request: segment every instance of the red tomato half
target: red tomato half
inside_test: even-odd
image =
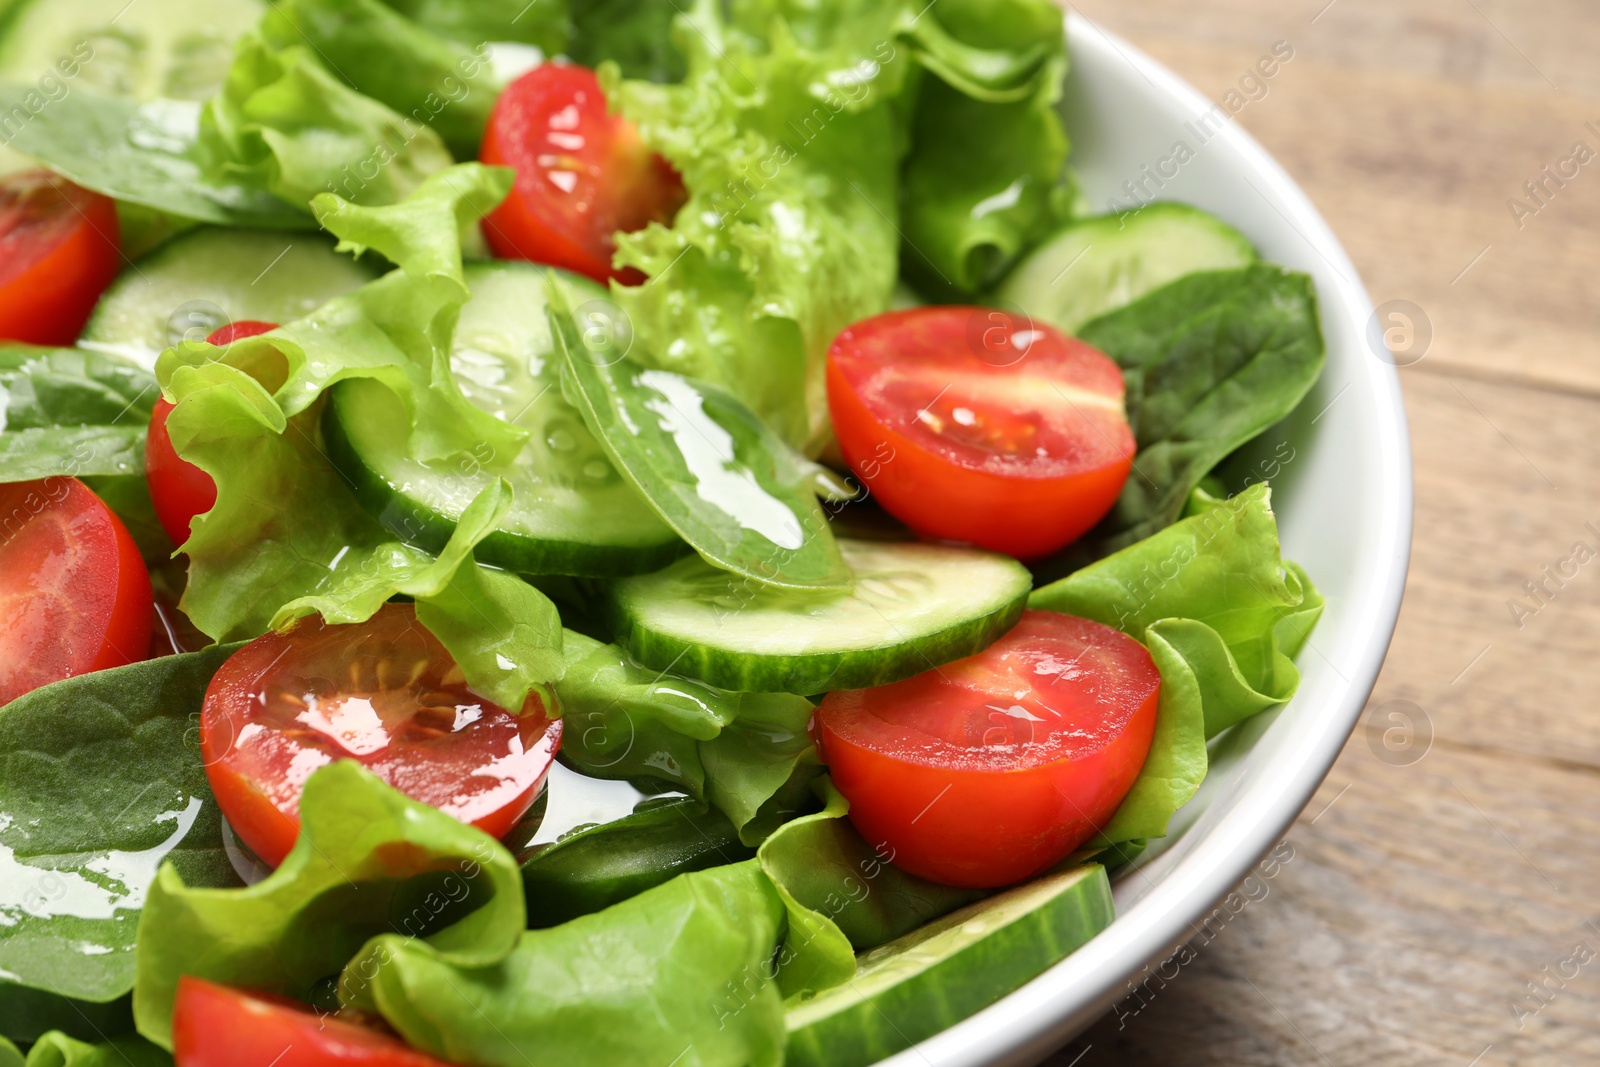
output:
[[[47,171],[25,171],[0,177],[0,338],[45,345],[73,345],[103,290],[115,276],[120,264],[119,231],[114,202]]]
[[[179,979],[173,1023],[173,1049],[176,1067],[417,1067],[446,1067],[441,1061],[414,1050],[392,1036],[330,1016],[318,1016],[307,1007],[282,998],[228,988],[185,975]]]
[[[189,539],[193,518],[211,510],[217,499],[216,485],[211,477],[198,467],[180,458],[175,450],[167,430],[167,419],[176,406],[164,399],[157,399],[152,412],[146,444],[146,475],[153,505],[159,521],[175,545],[181,546]],[[214,331],[207,339],[208,343],[221,346],[246,338],[266,333],[277,328],[275,324],[242,319]]]
[[[561,722],[547,718],[540,697],[531,694],[518,716],[471,693],[458,666],[435,637],[417,622],[412,605],[388,603],[367,623],[332,627],[313,615],[284,633],[267,633],[231,656],[211,681],[201,711],[201,748],[210,784],[223,812],[236,834],[264,861],[276,867],[289,852],[299,832],[298,803],[306,780],[317,768],[342,758],[355,759],[397,789],[500,838],[510,830],[531,805],[559,746]]]
[[[927,307],[884,314],[850,326],[833,341],[827,361],[827,391],[834,430],[846,461],[887,510],[925,537],[967,542],[1024,559],[1040,558],[1065,546],[1090,529],[1114,504],[1130,471],[1136,445],[1124,411],[1124,382],[1118,366],[1103,353],[1046,325],[987,308]]]
[[[640,284],[645,276],[635,269],[613,270],[614,234],[641,229],[652,221],[668,222],[687,199],[680,177],[665,160],[645,146],[632,123],[608,112],[606,98],[593,71],[581,66],[548,62],[528,72],[505,89],[495,104],[480,152],[482,162],[513,167],[518,172],[511,195],[484,221],[485,238],[497,256],[550,264],[579,272],[601,282],[613,277],[627,285]]]
[[[144,659],[150,644],[154,609],[150,578],[134,542],[118,516],[78,479],[56,476],[33,482],[0,484],[0,705],[47,683]]]
[[[1059,862],[1109,822],[1143,767],[1155,729],[1160,677],[1146,649],[1132,638],[1097,622],[1051,612],[1029,610],[1015,628],[984,652],[903,681],[872,689],[829,693],[819,708],[813,729],[835,784],[850,801],[849,818],[867,840],[897,864],[916,874],[950,885],[987,888],[1020,883]]]

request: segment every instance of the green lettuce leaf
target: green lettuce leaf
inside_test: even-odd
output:
[[[43,348],[12,342],[0,342],[0,481],[24,481],[55,475],[80,476],[143,476],[145,427],[158,393],[154,377],[129,362],[106,355],[70,348]]]
[[[849,804],[826,777],[815,784],[826,805],[822,811],[790,821],[776,830],[759,848],[758,860],[783,900],[788,918],[786,937],[777,957],[777,981],[786,999],[815,992],[849,981],[856,972],[855,953],[869,950],[980,897],[983,893],[938,885],[902,871],[892,863],[892,850],[867,844],[846,817]]]
[[[484,447],[514,457],[526,434],[468,403],[448,370],[449,341],[462,303],[469,297],[460,260],[460,230],[504,197],[510,176],[506,172],[469,163],[432,176],[405,203],[363,208],[326,194],[315,201],[320,219],[350,250],[376,249],[401,268],[267,335],[220,347],[188,342],[162,354],[156,372],[176,406],[167,427],[178,453],[210,474],[218,485],[217,505],[191,525],[189,582],[180,606],[201,630],[217,639],[250,638],[315,610],[332,622],[362,622],[395,593],[416,598],[418,618],[442,641],[477,689],[504,707],[521,707],[529,690],[559,675],[561,631],[555,609],[542,594],[513,576],[481,567],[471,558],[472,547],[492,530],[510,504],[508,486],[488,483],[437,559],[400,541],[362,508],[323,450],[320,423],[325,391],[343,379],[362,377],[381,382],[398,401],[397,416],[409,420],[413,453],[423,459],[474,462]]]
[[[711,564],[761,583],[805,590],[847,587],[851,576],[815,497],[813,469],[732,393],[669,371],[646,369],[627,359],[601,360],[585,346],[562,293],[552,283],[548,308],[552,337],[561,360],[563,389],[618,470],[635,486],[663,520]]]
[[[410,130],[430,127],[458,159],[475,158],[491,110],[501,87],[491,68],[488,41],[506,38],[475,38],[476,51],[411,20],[379,0],[276,0],[260,25],[262,37],[278,51],[309,47],[344,84],[401,115]]]
[[[907,33],[918,62],[930,75],[921,79],[911,120],[911,149],[904,166],[902,201],[905,270],[928,291],[947,295],[970,294],[993,283],[1035,239],[1061,217],[1066,197],[1061,181],[1069,144],[1057,109],[1067,64],[1062,8],[1040,0],[944,0],[913,20]]]
[[[165,657],[72,678],[33,690],[0,708],[0,1010],[0,1033],[28,1041],[54,1026],[85,1036],[126,1019],[126,1007],[115,1003],[134,987],[134,927],[161,864],[198,886],[231,886],[239,883],[224,853],[220,818],[200,760],[195,722],[210,678],[235,647],[218,647],[202,652]]]
[[[0,1067],[24,1067],[24,1058],[15,1045],[10,1041],[0,1037]]]
[[[655,779],[711,803],[727,816],[747,844],[755,844],[806,801],[807,787],[822,770],[806,728],[813,710],[808,699],[787,694],[728,693],[692,679],[640,667],[618,648],[568,630],[562,641],[567,669],[554,688],[564,716],[562,759],[587,775],[611,779]]]
[[[58,1031],[44,1034],[30,1049],[25,1062],[25,1067],[171,1067],[173,1059],[166,1051],[135,1035],[120,1036],[92,1044],[76,1040]],[[0,1047],[0,1067],[7,1067],[7,1052]],[[25,1061],[19,1056],[13,1062],[20,1065]]]
[[[1161,674],[1162,684],[1155,738],[1141,774],[1108,827],[1091,844],[1091,848],[1163,835],[1173,814],[1195,793],[1207,770],[1206,740],[1233,724],[1292,698],[1300,679],[1291,657],[1302,647],[1321,613],[1322,599],[1300,568],[1282,559],[1268,487],[1262,482],[1227,500],[1202,502],[1203,511],[1031,594],[1029,607],[1088,617],[1118,629],[1145,643]]]
[[[678,1067],[775,1067],[782,1062],[783,1010],[769,966],[784,923],[784,906],[754,860],[683,875],[607,909],[552,928],[526,931],[509,957],[491,966],[467,966],[424,942],[390,935],[375,939],[352,961],[341,979],[341,1001],[379,1014],[414,1047],[467,1067],[524,1067],[534,1062],[580,1067],[609,1067],[616,1064],[674,1064]]]
[[[257,34],[242,38],[222,91],[205,104],[197,149],[210,181],[263,189],[302,209],[319,193],[334,192],[361,204],[390,204],[403,199],[427,177],[454,162],[442,139],[429,127],[412,122],[383,104],[352,89],[329,70],[312,46],[300,42],[276,49]]]
[[[713,0],[699,0],[674,26],[673,39],[687,59],[687,77],[677,86],[603,78],[612,104],[680,171],[691,197],[671,228],[656,225],[618,238],[618,264],[636,266],[653,279],[645,286],[616,289],[614,297],[633,322],[637,359],[727,388],[794,445],[815,449],[827,438],[823,362],[827,346],[843,326],[887,308],[897,274],[897,180],[902,139],[888,101],[903,81],[905,62],[895,63],[887,35],[868,32],[832,51],[813,50],[773,19],[767,41],[729,29]],[[871,5],[837,5],[870,14]]]
[[[572,28],[568,0],[543,0],[522,4],[509,4],[501,0],[384,0],[387,4],[424,29],[470,46],[485,42],[513,42],[535,46],[550,57],[563,52],[568,46]],[[628,2],[610,5],[596,0],[581,0],[578,19],[595,8],[619,7],[624,10],[611,12],[619,22],[631,16],[635,7],[651,7],[650,3]]]
[[[1190,274],[1081,327],[1080,337],[1117,360],[1127,382],[1127,410],[1139,447],[1132,473],[1111,513],[1070,554],[1073,559],[1109,552],[1142,540],[1176,520],[1202,478],[1231,453],[1291,413],[1319,378],[1326,357],[1314,287],[1310,277],[1264,263],[1238,269]]]
[[[435,950],[441,958],[466,967],[488,966],[511,953],[525,924],[524,904],[516,862],[495,839],[429,806],[409,799],[353,761],[342,760],[318,769],[306,782],[300,803],[301,831],[294,847],[276,871],[255,886],[214,890],[188,885],[176,866],[163,864],[150,891],[138,931],[134,1014],[141,1035],[170,1049],[173,1005],[179,978],[185,974],[309,1001],[314,985],[342,970],[368,939],[387,932]]]

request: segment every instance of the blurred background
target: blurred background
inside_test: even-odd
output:
[[[1385,320],[1411,418],[1416,484],[1416,528],[1410,576],[1395,642],[1363,720],[1324,785],[1273,857],[1186,953],[1152,969],[1102,1021],[1049,1060],[1052,1067],[1116,1065],[1574,1065],[1600,1062],[1600,470],[1600,9],[1590,0],[1163,0],[1079,0],[1068,7],[1152,55],[1237,116],[1304,188],[1349,250]],[[1294,55],[1268,80],[1255,67],[1283,41]]]

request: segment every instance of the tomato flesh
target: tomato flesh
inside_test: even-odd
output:
[[[1044,324],[987,308],[928,307],[888,313],[848,327],[830,346],[826,378],[831,418],[843,457],[888,511],[925,537],[966,542],[1028,560],[1050,555],[1087,532],[1114,504],[1131,469],[1136,444],[1124,410],[1125,385],[1119,367],[1103,353]]]
[[[1089,620],[1045,611],[1027,611],[1015,628],[984,652],[903,681],[872,689],[829,693],[818,710],[813,730],[835,784],[850,802],[849,818],[870,844],[914,874],[950,885],[989,888],[1022,882],[1058,863],[1109,822],[1141,770],[1154,735],[1160,676],[1145,647],[1123,633]]]
[[[146,442],[146,477],[157,518],[175,545],[183,545],[190,537],[194,518],[209,511],[216,505],[217,493],[215,482],[206,472],[178,456],[167,429],[167,420],[176,405],[159,398],[153,408]],[[214,331],[207,339],[208,343],[221,346],[246,338],[266,333],[277,328],[275,324],[242,319]]]
[[[70,345],[74,343],[103,291],[115,276],[120,265],[119,232],[114,200],[84,189],[49,171],[24,171],[0,177],[0,338],[44,345]]]
[[[154,615],[152,586],[138,549],[119,517],[78,479],[56,476],[36,481],[0,484],[0,705],[51,682],[144,659],[149,648]]]
[[[548,718],[538,694],[532,694],[517,715],[470,692],[461,671],[437,639],[416,620],[412,605],[389,603],[364,624],[328,625],[314,615],[285,632],[263,635],[231,656],[210,683],[201,712],[201,748],[212,790],[235,833],[264,861],[276,867],[290,851],[299,831],[298,804],[306,780],[318,768],[339,759],[355,759],[407,796],[438,808],[499,838],[511,830],[534,800],[560,742],[560,721]]]
[[[614,270],[615,233],[639,230],[652,221],[668,223],[687,198],[681,179],[668,163],[644,144],[632,123],[608,112],[606,97],[593,70],[577,65],[548,62],[528,72],[505,89],[495,104],[479,154],[484,163],[512,166],[516,171],[515,184],[507,199],[486,218],[483,229],[487,242],[497,256],[545,263],[569,269],[603,282],[613,278],[628,286],[641,283],[645,276],[636,269]]]
[[[228,988],[186,975],[178,981],[173,1024],[173,1050],[176,1067],[338,1067],[357,1064],[366,1067],[446,1067],[441,1061],[414,1050],[390,1035],[332,1016],[319,1016],[306,1006],[279,997]]]

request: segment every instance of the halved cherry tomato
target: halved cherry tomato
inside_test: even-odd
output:
[[[167,420],[175,405],[159,398],[153,408],[147,436],[146,455],[146,475],[153,505],[159,521],[175,545],[183,545],[189,538],[193,519],[215,507],[217,496],[215,481],[201,469],[178,456],[167,431]],[[250,320],[243,320],[226,325],[213,332],[206,340],[213,345],[226,345],[238,340],[266,333],[277,328],[275,324]]]
[[[119,232],[114,200],[81,188],[53,173],[41,170],[13,173],[0,178],[0,338],[45,345],[73,345],[102,292],[120,269]]]
[[[413,1049],[388,1034],[332,1016],[318,1016],[307,1006],[276,996],[228,988],[185,975],[178,982],[173,1023],[173,1052],[177,1067],[368,1067],[447,1067],[440,1061]]]
[[[1102,518],[1115,502],[1130,471],[1136,445],[1124,411],[1124,382],[1117,364],[1097,350],[1050,327],[993,308],[925,307],[884,314],[846,328],[829,348],[826,383],[833,425],[844,458],[887,510],[925,537],[967,542],[1028,560],[1046,556],[1075,540]]]
[[[1051,612],[1027,611],[1015,628],[984,652],[903,681],[867,690],[833,692],[824,698],[812,727],[835,784],[850,802],[849,818],[869,843],[901,867],[947,885],[988,888],[1020,882],[1055,865],[1107,824],[1138,776],[1152,741],[1160,689],[1160,676],[1147,650],[1131,637],[1093,621]]]
[[[559,745],[561,724],[547,717],[539,696],[533,693],[517,715],[470,692],[459,667],[434,635],[417,622],[413,606],[390,602],[366,623],[333,626],[312,615],[284,633],[268,633],[232,655],[211,681],[202,706],[199,741],[209,780],[222,812],[236,833],[262,860],[276,867],[289,852],[299,832],[298,803],[306,781],[315,769],[341,758],[355,759],[397,789],[500,838],[512,829],[534,800]]]
[[[56,476],[37,481],[0,484],[0,705],[47,683],[144,659],[149,648],[154,611],[151,582],[138,549],[121,520],[89,488],[75,478]]]
[[[592,69],[563,63],[545,63],[508,85],[496,102],[479,152],[482,162],[514,167],[517,173],[512,193],[484,222],[484,235],[497,256],[551,264],[578,272],[602,282],[614,277],[628,286],[641,283],[645,276],[634,268],[618,271],[612,268],[616,232],[639,230],[652,221],[668,223],[687,198],[678,172],[642,142],[634,125],[608,111],[606,98]]]

